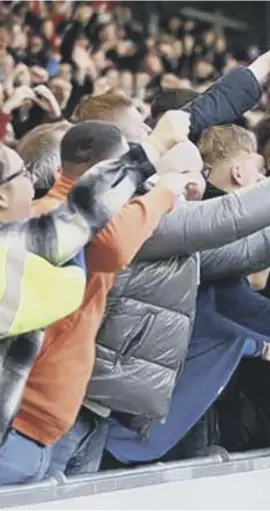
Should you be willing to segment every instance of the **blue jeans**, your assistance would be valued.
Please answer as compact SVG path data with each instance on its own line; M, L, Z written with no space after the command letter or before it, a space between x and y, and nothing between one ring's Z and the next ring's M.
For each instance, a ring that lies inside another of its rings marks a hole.
M97 472L100 466L109 427L107 420L94 418L88 410L82 409L74 425L69 432L56 443L52 449L51 462L46 474L47 477L54 476L59 472L63 472L67 475L71 475Z
M51 447L44 447L24 436L14 429L11 429L5 441L0 450L0 485L25 483L29 483L41 481L44 477L48 468L50 461L51 451Z

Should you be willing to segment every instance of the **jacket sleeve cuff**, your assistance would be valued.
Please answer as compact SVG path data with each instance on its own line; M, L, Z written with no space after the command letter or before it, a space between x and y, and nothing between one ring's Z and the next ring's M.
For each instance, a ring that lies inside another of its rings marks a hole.
M262 88L260 84L251 70L247 67L240 67L230 73L230 81L236 80L236 82L240 90L244 91L246 94L246 99L248 103L248 95L250 102L247 109L251 109L260 101L262 93Z
M140 180L144 181L156 173L155 167L152 164L148 158L146 153L142 147L138 144L129 143L130 151L121 157L127 162L130 161L130 163L134 165L135 161L138 165L138 168L140 171L142 179Z
M219 80L207 91L190 104L183 108L191 114L191 127L190 138L196 141L204 129L214 125L229 124L234 122L246 112L255 106L260 100L262 92L261 86L252 72L249 68L239 67L226 75Z

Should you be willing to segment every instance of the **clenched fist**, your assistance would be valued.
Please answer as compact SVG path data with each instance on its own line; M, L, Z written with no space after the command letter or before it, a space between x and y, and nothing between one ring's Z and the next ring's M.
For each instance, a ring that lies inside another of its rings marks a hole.
M150 136L152 142L158 150L160 155L164 154L168 150L178 143L184 141L188 136L190 129L190 114L187 113L180 110L172 110L165 113L158 122L156 127Z
M178 143L161 157L156 166L157 174L161 175L168 172L181 173L189 171L190 172L201 172L203 168L203 162L199 150L190 140L186 139L185 141Z
M12 96L8 99L4 105L3 112L9 114L14 110L23 106L24 102L28 100L30 100L35 101L36 97L34 91L29 87L25 85L23 85L17 88L16 88Z
M152 162L156 163L160 157L177 144L187 139L190 129L190 115L187 113L180 110L172 110L165 113L158 122L154 130L143 145L147 154Z
M168 179L168 187L177 195L180 193L190 200L196 200L201 199L205 189L205 181L202 174L203 162L199 150L192 142L187 139L183 142L177 144L162 157L161 157L156 166L156 171L165 186Z
M200 175L192 173L179 174L172 172L170 172L159 177L158 183L169 189L176 196L180 196L182 195L190 200L196 200L200 199L204 191L204 183ZM190 198L190 190L197 194L194 197ZM203 184L203 190L201 194L202 186ZM199 191L200 195L198 196Z
M53 118L57 118L61 116L61 110L59 105L55 97L50 89L46 86L41 84L35 87L34 90L35 93L37 98L37 102L42 109L46 112Z

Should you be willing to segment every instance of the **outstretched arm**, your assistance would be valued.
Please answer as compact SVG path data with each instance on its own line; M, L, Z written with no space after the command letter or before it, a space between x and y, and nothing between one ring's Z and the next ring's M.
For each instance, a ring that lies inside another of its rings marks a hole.
M142 146L132 146L126 154L118 160L105 161L91 169L74 187L68 197L67 202L54 210L48 215L32 219L20 224L8 224L1 227L0 232L0 243L12 237L21 240L26 249L45 258L54 264L59 265L68 260L75 254L105 226L110 219L134 194L137 188L155 172L154 166L162 155L188 135L190 123L188 113L172 111L165 114L160 120L155 129Z
M188 202L178 199L172 212L163 217L158 227L151 238L144 245L137 257L142 260L154 260L166 259L173 256L189 255L195 252L222 246L247 236L270 225L268 206L270 190L270 180L265 180L254 186L236 193L217 198L210 201L194 202Z
M270 50L256 59L249 67L239 67L220 79L207 91L201 95L183 109L191 114L191 123L190 140L197 140L203 130L211 126L232 123L239 117L259 103L261 96L261 86L267 78L270 71Z
M248 275L268 268L270 264L270 226L252 235L222 247L211 250L201 252L201 275L202 279L209 280L222 278L226 276L230 277Z

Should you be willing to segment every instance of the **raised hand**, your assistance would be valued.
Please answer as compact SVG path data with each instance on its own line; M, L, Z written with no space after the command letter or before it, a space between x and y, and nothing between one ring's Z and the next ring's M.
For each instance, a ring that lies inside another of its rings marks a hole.
M59 118L61 115L61 110L59 105L55 97L50 89L44 85L39 85L34 88L34 90L37 100L36 98L36 102L40 105L42 109L46 112L53 118Z
M172 110L165 113L158 122L155 128L144 145L146 151L149 156L151 161L156 162L160 157L177 144L187 139L190 129L190 115L187 113L180 110Z
M14 110L23 106L24 103L29 100L32 101L36 101L36 96L33 90L29 87L25 85L23 85L15 89L12 95L5 103L3 107L3 112L9 114Z

